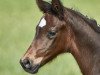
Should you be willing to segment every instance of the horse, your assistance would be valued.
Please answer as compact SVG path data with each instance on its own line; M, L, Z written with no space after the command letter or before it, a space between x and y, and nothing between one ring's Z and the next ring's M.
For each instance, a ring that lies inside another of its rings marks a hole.
M57 56L64 53L71 53L77 62L81 71L83 75L100 75L100 27L97 26L97 22L93 19L91 19L72 9L64 7L61 1L59 0L52 0L51 3L41 0L36 0L38 7L43 13L43 15L41 19L36 27L36 33L34 38L30 46L27 51L24 55L20 60L20 63L23 68L25 71L30 73L33 74L37 73L39 69L40 68L47 63L52 60Z

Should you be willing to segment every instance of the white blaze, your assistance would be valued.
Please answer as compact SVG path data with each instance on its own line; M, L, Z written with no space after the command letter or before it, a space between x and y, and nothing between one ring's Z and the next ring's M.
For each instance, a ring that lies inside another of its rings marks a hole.
M44 27L46 25L46 21L45 18L42 18L39 24L39 27Z

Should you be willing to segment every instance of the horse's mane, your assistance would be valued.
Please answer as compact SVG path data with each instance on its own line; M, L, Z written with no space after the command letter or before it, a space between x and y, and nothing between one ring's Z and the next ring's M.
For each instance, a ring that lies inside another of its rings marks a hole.
M54 1L54 4L53 3L54 7L53 7L54 9L52 9L52 5L49 3L42 0L36 0L37 4L41 11L43 11L45 14L47 12L53 11L53 14L57 15L58 13L60 19L62 19L63 14L62 13L63 13L63 10L61 10L61 8L65 8L62 5L59 0L56 1L56 0L53 0ZM87 16L85 16L79 12L72 9L66 8L66 10L76 15L77 15L82 18L91 28L94 29L94 31L96 31L96 32L100 33L100 28L97 23L95 19L89 19ZM60 10L58 10L56 11L56 9L58 9L58 7L61 7L59 8ZM56 2L58 2L59 4L56 5ZM60 6L58 5L61 4ZM57 12L55 13L55 11ZM60 16L59 13L60 13ZM55 8L56 7L56 8ZM51 12L52 13L52 12Z
M98 25L96 20L94 19L90 19L86 16L85 16L79 12L75 10L67 8L67 10L71 12L71 13L75 13L74 14L79 16L80 17L87 23L88 23L89 26L97 32L100 33L100 27Z

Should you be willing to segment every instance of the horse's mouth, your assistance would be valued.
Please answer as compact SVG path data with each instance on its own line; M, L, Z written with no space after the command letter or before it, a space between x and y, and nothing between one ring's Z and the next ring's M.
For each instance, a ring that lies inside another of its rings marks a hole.
M40 65L35 65L35 66L28 69L25 69L25 71L30 73L33 74L37 73L40 67Z
M38 71L40 67L40 65L36 65L32 66L26 68L25 65L24 67L22 63L21 65L25 71L32 74L36 74Z

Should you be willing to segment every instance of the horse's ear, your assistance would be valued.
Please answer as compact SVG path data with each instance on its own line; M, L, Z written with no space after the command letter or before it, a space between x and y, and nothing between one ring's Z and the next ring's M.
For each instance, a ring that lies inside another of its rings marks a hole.
M60 1L61 0L52 0L52 10L56 13L59 18L63 19L64 15L64 7Z
M42 0L36 0L37 6L38 4L39 9L45 13L51 11L51 4Z

